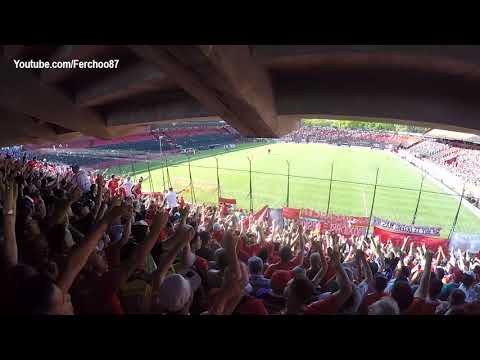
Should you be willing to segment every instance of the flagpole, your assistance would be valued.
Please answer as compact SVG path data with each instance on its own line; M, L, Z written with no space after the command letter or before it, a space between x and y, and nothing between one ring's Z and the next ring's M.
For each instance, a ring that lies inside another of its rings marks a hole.
M252 190L252 178L251 173L252 175L251 166L251 161L250 157L247 157L247 158L249 162L249 189L250 207L250 211L253 211L253 200L252 195L253 197Z
M417 202L415 210L413 217L412 224L413 226L415 223L417 214L419 206L421 195L423 187L424 179L425 179L425 175L423 175L422 178L419 191Z
M461 207L462 201L464 196L465 188L465 184L464 184L460 200L457 210L452 227L449 234L448 239L449 241L451 238L451 237L455 230L458 219L458 217Z
M330 204L331 197L331 193L333 178L333 168L334 164L332 161L331 168L330 180L329 189L328 198L326 214L328 215L329 214Z
M192 204L194 204L196 203L196 199L194 191L192 176L191 172L190 161L190 157L188 157L188 166L190 182L190 188L191 192Z
M150 184L150 190L151 192L155 192L153 183L153 179L151 175L150 166L150 161L148 158L147 163L147 168L149 176Z
M215 157L216 163L216 167L217 183L217 192L218 198L219 200L221 196L220 187L219 170L218 158L216 157Z
M367 231L366 235L368 235L370 230L370 226L373 213L373 211L375 200L377 187L378 181L379 168L377 168L376 177L372 202L369 219Z
M289 203L290 187L290 163L287 159L286 163L287 161L287 196L286 200L287 208L289 207Z

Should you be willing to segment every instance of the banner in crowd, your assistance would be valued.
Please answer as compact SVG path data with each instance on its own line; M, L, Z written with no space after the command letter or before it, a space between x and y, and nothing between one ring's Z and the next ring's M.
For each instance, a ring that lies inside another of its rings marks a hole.
M292 219L298 219L300 216L300 209L288 208L283 208L282 211L283 218Z
M463 251L467 251L475 253L476 252L480 252L480 235L467 234L454 232L451 237L449 245L450 249L460 249Z
M407 246L406 248L407 252L411 242L413 241L414 246L418 246L425 245L425 247L435 252L440 245L446 254L448 251L448 239L418 235L414 235L402 232L397 232L384 229L374 226L373 234L375 237L378 236L381 242L385 244L390 240L395 247L401 247L403 243L404 238L408 236Z
M373 220L373 225L379 227L383 229L390 230L396 232L401 232L410 235L415 235L436 237L440 236L441 227L436 227L422 226L407 224L403 224L388 220L382 219L375 216Z
M273 222L273 219L279 228L283 228L284 226L284 221L282 208L272 209L274 208L270 209L270 218Z
M300 212L300 216L306 229L314 230L323 233L326 231L334 231L344 236L363 236L366 234L368 226L368 217L359 217L328 214L320 213L310 209L302 209Z

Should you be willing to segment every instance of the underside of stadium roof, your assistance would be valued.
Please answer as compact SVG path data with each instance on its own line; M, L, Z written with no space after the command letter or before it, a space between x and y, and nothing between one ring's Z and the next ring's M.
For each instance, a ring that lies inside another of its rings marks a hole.
M472 134L438 129L432 129L424 133L425 138L441 139L458 141L462 141L468 143L480 144L480 136Z
M480 101L476 98L480 92L480 46L430 46L266 45L67 45L49 46L27 45L5 45L1 47L0 74L0 145L69 141L82 134L107 139L134 133L146 124L155 122L222 118L246 137L277 137L295 129L302 118L352 119L402 123L420 126L480 134ZM114 69L20 69L15 67L14 60L67 61L71 59L105 61L118 59L118 67Z

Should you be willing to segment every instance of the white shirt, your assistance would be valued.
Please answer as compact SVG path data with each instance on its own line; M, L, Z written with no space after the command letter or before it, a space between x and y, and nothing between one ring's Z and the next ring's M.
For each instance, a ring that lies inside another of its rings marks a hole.
M166 200L167 204L170 209L174 208L178 206L177 201L177 194L173 191L169 191L166 196Z
M126 196L128 197L132 196L132 192L131 192L133 185L134 185L132 181L130 180L131 181L127 181L122 184L122 188L126 189L125 190Z
M73 181L75 185L77 185L82 193L89 191L91 186L91 182L90 179L87 174L84 170L79 170L74 176Z

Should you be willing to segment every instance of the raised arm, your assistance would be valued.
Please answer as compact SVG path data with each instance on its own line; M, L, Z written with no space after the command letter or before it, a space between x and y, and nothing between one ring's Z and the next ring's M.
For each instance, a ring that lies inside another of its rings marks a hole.
M328 269L328 264L324 254L323 251L322 247L320 246L319 252L321 264L321 268L320 269L315 276L312 281L314 287L317 287L321 282L324 278L327 273Z
M421 280L420 279L420 284L415 293L414 296L416 298L426 299L428 293L430 281L431 273L431 266L433 257L433 253L429 250L427 250L425 254L425 264Z
M161 208L156 214L149 232L145 240L139 245L135 249L129 259L122 263L119 270L120 272L119 276L116 278L117 284L114 285L118 288L121 287L141 264L144 263L148 255L157 241L161 231L165 226L168 220L168 213L164 212Z
M170 247L162 257L157 265L157 270L154 272L152 282L152 295L153 299L152 304L155 304L155 297L159 295L158 291L168 271L172 265L179 251L188 243L192 240L195 233L193 228L189 225L185 225L178 228L177 232L172 239L172 243Z
M81 192L77 187L71 194L69 198L66 201L65 199L60 201L57 205L55 209L54 213L49 223L50 226L54 226L54 225L62 223L67 215L67 211L70 206L75 202L79 200L81 196Z
M58 286L62 289L64 293L67 293L75 279L87 262L89 257L94 250L98 242L102 237L111 222L116 218L129 211L129 208L115 207L104 218L97 226L96 228L79 247L73 250L68 259L66 267L63 273L59 275Z
M340 258L340 254L337 250L333 250L329 247L329 257L331 258L335 268L336 276L336 280L338 284L339 288L332 296L336 297L336 301L337 309L341 307L348 299L352 293L352 284L345 271L342 265Z
M226 270L224 280L221 288L214 298L213 303L209 311L210 314L221 315L231 314L234 310L243 296L244 292L244 289L248 282L248 271L246 268L245 264L239 262L236 252L236 247L239 239L234 235L230 229L227 229L224 237L224 241L228 265Z
M16 211L18 192L18 186L14 179L0 179L0 189L3 201L3 214L4 236L4 243L2 249L3 270L6 270L17 265L18 261L18 253L15 230L16 216Z
M299 263L302 264L304 260L305 246L305 237L303 231L303 229L300 224L299 227L299 251L297 255L299 259Z
M360 261L361 267L361 268L365 277L365 280L369 285L372 284L374 279L373 274L369 265L366 259L366 256L364 252L360 250L357 250L357 256Z

